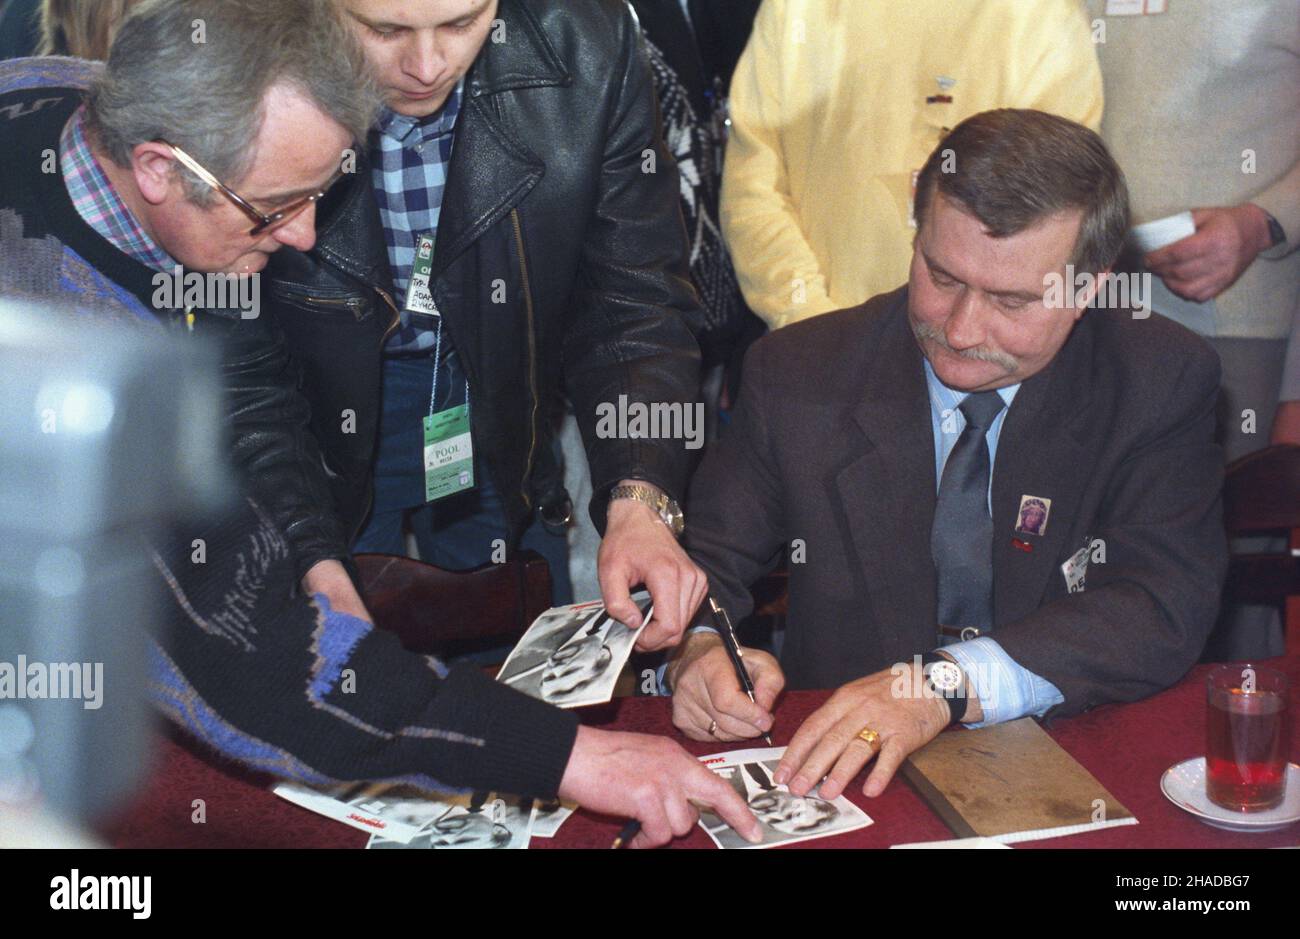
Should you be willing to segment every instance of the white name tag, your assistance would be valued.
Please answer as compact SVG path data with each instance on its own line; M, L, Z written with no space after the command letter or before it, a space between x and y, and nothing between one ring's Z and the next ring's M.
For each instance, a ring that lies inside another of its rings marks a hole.
M1107 0L1105 11L1105 15L1112 16L1147 15L1160 14L1167 11L1168 0Z
M441 315L431 292L430 284L434 241L429 235L422 235L417 239L416 254L410 279L405 305L407 311L435 316Z
M472 460L472 448L471 435L469 431L439 442L426 444L424 459L426 471L439 469L463 461Z
M1083 592L1085 588L1086 573L1090 555L1090 546L1084 546L1060 566L1065 579L1068 593L1076 593Z

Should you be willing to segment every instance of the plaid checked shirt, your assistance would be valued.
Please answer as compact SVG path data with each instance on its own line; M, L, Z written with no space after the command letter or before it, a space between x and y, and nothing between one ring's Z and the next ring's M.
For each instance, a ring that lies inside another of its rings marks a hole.
M462 100L463 78L440 111L421 120L385 110L371 140L374 189L385 233L399 305L405 297L413 267L418 235L432 234L435 239L454 139L454 128ZM386 352L413 352L434 349L437 323L434 317L402 310L400 326L386 344Z
M60 139L60 167L66 189L77 212L88 225L120 251L135 260L158 271L171 273L177 262L159 246L141 227L131 212L112 187L96 160L86 139L83 106L70 119Z

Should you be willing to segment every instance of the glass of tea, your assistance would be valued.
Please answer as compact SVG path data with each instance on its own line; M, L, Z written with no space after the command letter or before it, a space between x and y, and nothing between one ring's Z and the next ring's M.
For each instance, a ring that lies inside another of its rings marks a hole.
M1209 800L1221 807L1240 812L1261 812L1281 805L1284 796L1290 743L1287 677L1276 670L1250 664L1230 664L1214 667L1207 679L1206 787Z

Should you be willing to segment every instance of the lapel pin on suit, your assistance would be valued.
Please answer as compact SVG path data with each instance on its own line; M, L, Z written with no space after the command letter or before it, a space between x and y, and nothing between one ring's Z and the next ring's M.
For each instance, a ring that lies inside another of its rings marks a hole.
M1029 495L1022 495L1018 511L1017 522L1014 529L1017 533L1041 536L1045 534L1051 507L1052 500L1044 497Z

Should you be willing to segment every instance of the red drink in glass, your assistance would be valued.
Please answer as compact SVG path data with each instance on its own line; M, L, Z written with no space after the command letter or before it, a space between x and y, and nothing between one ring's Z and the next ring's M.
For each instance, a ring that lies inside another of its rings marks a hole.
M1248 812L1264 811L1281 805L1284 795L1290 741L1285 676L1262 667L1233 665L1216 668L1208 679L1206 772L1207 797L1216 804L1235 811Z

